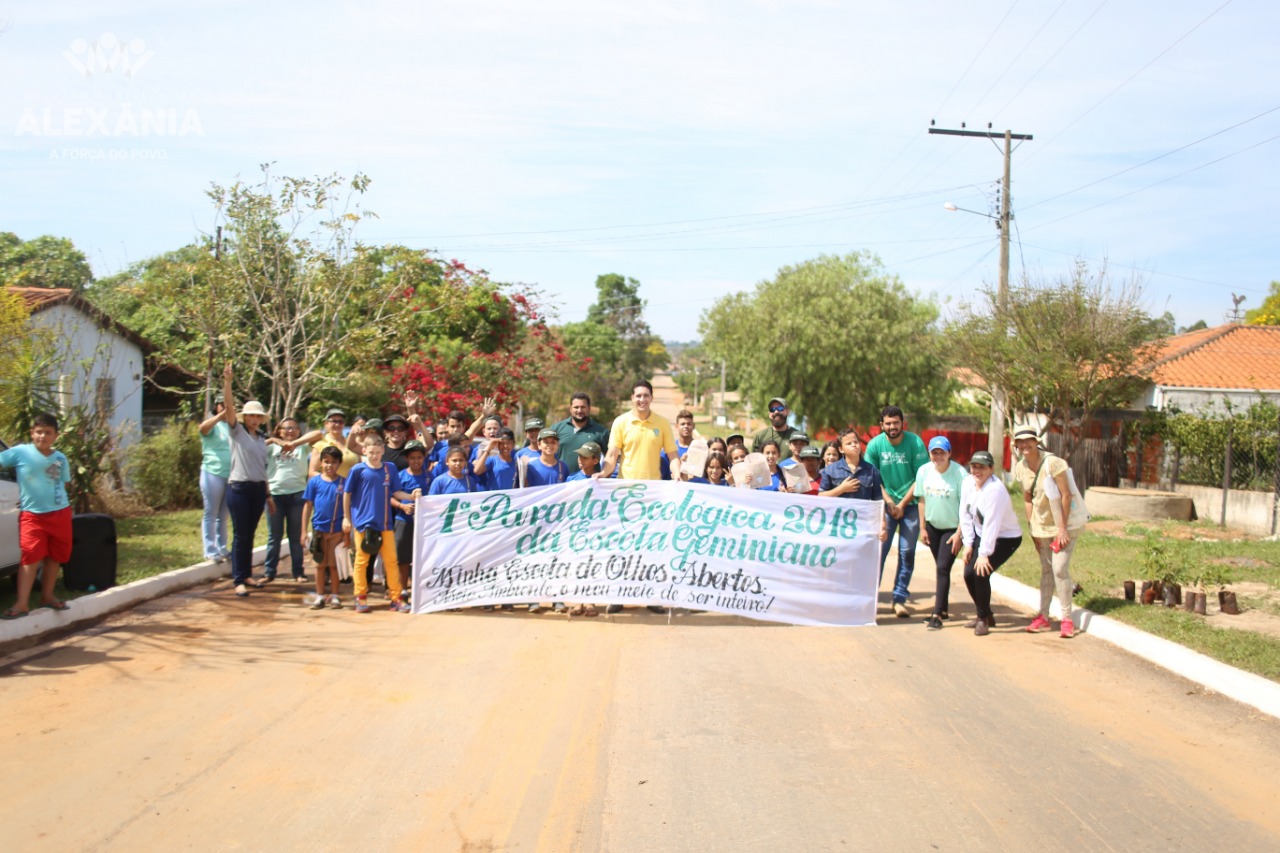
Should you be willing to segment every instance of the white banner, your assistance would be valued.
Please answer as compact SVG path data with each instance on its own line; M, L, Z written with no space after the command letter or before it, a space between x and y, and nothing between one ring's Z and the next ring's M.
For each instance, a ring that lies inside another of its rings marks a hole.
M531 489L419 498L415 512L413 611L424 613L469 606L553 602L667 606L713 611L793 624L850 626L875 624L882 502L824 498L666 481L587 480Z

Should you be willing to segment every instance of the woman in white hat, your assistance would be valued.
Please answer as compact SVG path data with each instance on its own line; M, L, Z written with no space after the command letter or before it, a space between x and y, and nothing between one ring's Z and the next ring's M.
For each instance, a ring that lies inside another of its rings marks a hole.
M232 387L232 366L229 361L224 368L224 417L230 430L232 462L228 479L227 500L232 522L231 562L236 596L247 597L252 570L252 552L256 529L265 508L275 513L275 506L268 488L268 450L261 430L268 420L266 412L257 400L248 400L237 414Z

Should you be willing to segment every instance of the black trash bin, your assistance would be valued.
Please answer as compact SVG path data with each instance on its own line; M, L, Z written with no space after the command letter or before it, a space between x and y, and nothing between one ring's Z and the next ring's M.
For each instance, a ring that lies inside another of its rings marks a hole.
M81 591L92 589L103 590L116 585L117 571L117 540L114 519L107 514L83 514L73 516L73 544L71 558L63 567L63 582L66 589Z

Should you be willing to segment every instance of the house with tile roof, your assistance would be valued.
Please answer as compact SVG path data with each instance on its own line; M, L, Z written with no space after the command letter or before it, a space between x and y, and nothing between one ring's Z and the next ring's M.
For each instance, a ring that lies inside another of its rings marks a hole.
M1280 326L1255 326L1230 323L1173 336L1162 342L1151 367L1150 382L1143 395L1133 403L1135 408L1176 409L1186 412L1224 412L1227 401L1236 409L1246 408L1261 398L1280 404Z
M116 321L72 289L7 287L6 291L21 297L34 327L52 331L56 349L50 377L56 385L60 408L83 405L107 419L118 444L127 445L139 438L147 418L159 419L178 410L178 397L171 389L192 389L203 386L201 378L164 361L155 345Z

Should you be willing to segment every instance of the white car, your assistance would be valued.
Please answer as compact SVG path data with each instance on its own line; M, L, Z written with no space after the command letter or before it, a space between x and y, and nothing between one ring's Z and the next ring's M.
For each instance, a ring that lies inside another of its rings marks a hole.
M19 507L19 490L14 470L0 468L0 577L15 572L20 562L19 534L18 529ZM0 440L0 451L8 449L8 445Z

